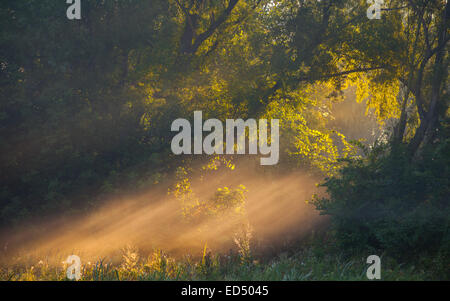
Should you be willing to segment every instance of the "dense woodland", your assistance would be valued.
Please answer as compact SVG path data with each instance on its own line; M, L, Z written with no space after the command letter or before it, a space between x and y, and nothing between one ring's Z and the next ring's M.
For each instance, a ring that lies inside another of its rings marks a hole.
M148 189L187 175L184 168L210 160L209 156L175 156L171 150L171 123L178 118L193 119L193 111L202 110L204 119L280 119L280 162L275 166L257 167L274 176L298 170L319 179L325 192L311 197L310 201L320 213L329 217L327 236L344 256L366 250L376 251L403 262L419 258L432 267L434 277L449 279L450 261L450 144L448 73L449 68L450 6L445 0L384 0L380 19L369 19L366 12L370 5L364 0L82 0L81 20L67 20L67 4L61 0L1 0L0 5L0 228L13 229L25 224L33 225L54 216L68 216L94 210L103 199ZM240 204L244 191L240 187L214 195L215 209ZM182 181L173 195L182 199L190 192L189 183ZM228 155L223 160L235 160Z

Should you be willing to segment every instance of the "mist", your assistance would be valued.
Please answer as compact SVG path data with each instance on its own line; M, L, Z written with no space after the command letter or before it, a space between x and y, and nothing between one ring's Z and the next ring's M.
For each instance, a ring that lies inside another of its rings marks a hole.
M63 256L74 254L86 259L94 260L99 258L120 256L120 251L127 246L135 247L142 253L148 253L155 249L161 249L173 256L201 253L205 245L214 252L225 253L236 248L233 239L236 232L236 225L228 218L202 220L200 224L191 224L185 221L180 212L180 203L162 188L154 188L141 195L110 200L96 210L88 214L69 218L57 218L43 223L37 228L21 230L5 238L11 240L8 257L15 256L49 257L53 254ZM323 221L311 205L305 202L316 189L314 179L298 172L277 176L262 173L245 165L232 171L219 172L211 176L193 178L192 187L198 197L207 198L217 189L225 186L232 187L242 184L248 189L246 210L255 248L262 253L280 248L284 244L298 240L308 234Z

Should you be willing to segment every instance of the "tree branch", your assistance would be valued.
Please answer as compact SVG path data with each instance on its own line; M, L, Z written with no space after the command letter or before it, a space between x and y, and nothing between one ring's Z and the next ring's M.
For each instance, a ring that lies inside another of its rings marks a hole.
M297 79L300 81L307 81L324 79L342 76L354 73L368 72L369 71L385 69L385 67L380 66L378 67L373 67L359 68L340 72L331 74L323 75L321 75L317 77L301 77Z
M224 23L234 8L237 4L239 0L230 0L227 7L224 12L220 15L216 21L212 22L208 29L204 32L199 35L198 36L195 40L190 50L191 54L195 53L203 42L210 37L219 26Z

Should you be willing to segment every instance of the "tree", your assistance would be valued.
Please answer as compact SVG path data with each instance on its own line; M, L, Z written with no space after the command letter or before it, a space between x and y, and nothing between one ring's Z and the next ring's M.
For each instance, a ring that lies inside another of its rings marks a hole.
M381 115L401 117L394 135L394 141L402 142L406 127L410 126L415 133L408 143L412 154L416 153L420 145L430 143L439 125L439 117L444 115L448 107L448 96L446 90L448 59L448 24L449 6L447 1L388 1L381 21L369 21L364 16L365 7L362 1L301 1L298 9L291 15L288 28L292 34L285 33L284 36L293 38L288 39L289 54L293 63L283 67L287 74L287 81L295 85L300 82L336 77L338 86L346 76L357 74L362 75L370 82L367 87L371 95L366 95L369 106L382 106L376 111ZM419 128L414 129L415 124L407 124L408 117L407 106L411 94L420 122ZM385 113L389 110L401 111L400 116ZM383 93L387 84L392 87L389 94ZM354 76L349 76L354 83L363 84ZM391 109L387 98L391 98L391 103L395 104ZM273 88L279 88L281 84L277 83ZM397 97L400 103L396 104Z

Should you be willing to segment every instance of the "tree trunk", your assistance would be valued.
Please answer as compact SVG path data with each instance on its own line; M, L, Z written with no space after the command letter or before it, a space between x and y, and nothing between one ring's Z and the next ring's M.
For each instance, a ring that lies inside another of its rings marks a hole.
M438 125L439 110L438 109L440 101L442 97L441 91L442 85L447 79L447 63L444 64L444 59L446 51L447 37L447 24L446 13L449 9L449 5L447 2L442 22L439 31L437 50L433 68L433 74L431 92L430 103L429 108L425 115L420 121L420 125L409 145L410 152L414 156L416 155L421 146L430 142L436 133L436 129ZM417 89L421 89L421 87L417 87Z
M406 109L408 101L409 95L409 91L407 87L402 87L404 88L400 90L399 95L401 102L402 100L401 114L400 119L394 131L394 133L393 140L394 144L399 144L403 142L404 133L406 128L407 120L407 114Z

